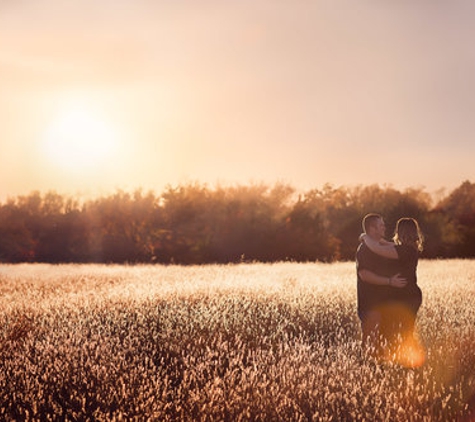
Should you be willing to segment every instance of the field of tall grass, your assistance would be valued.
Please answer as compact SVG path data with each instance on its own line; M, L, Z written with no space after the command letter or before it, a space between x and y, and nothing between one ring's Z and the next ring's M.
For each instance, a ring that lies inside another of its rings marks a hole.
M356 312L356 280L354 263L312 264L285 263L194 266L18 265L0 265L0 420L111 420L284 421L334 421L351 420L420 421L475 420L475 261L451 260L447 261L420 261L419 281L424 297L418 320L419 333L427 349L427 360L420 369L408 369L389 363L380 363L361 353L359 321Z

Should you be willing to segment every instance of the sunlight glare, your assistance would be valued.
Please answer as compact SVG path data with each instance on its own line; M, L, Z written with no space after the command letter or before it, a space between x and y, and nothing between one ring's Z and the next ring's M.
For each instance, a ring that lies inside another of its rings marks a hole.
M55 117L45 134L44 141L44 149L47 156L54 164L62 168L74 171L87 169L100 165L114 150L117 146L118 136L111 125L98 113L91 108L80 104L63 108L61 112Z

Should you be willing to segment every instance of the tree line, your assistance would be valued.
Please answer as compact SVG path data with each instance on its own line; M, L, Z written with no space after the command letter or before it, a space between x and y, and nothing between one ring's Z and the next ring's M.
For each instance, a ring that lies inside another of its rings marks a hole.
M33 192L29 195L10 198L0 205L0 262L151 263L203 264L249 261L270 262L288 260L299 261L329 261L354 259L363 216L369 212L378 212L384 216L390 235L394 229L397 219L403 216L417 218L427 240L422 257L431 258L475 257L475 184L466 181L437 202L422 188L410 188L403 191L377 185L350 187L336 187L328 185L299 194L292 186L278 183L273 186L261 184L210 188L206 185L195 183L167 187L159 194L137 190L132 193L119 190L107 196L80 202L76 199L53 192Z

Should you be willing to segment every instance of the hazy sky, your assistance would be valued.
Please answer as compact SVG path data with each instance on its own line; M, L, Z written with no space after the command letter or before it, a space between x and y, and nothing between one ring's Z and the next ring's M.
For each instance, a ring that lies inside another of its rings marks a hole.
M172 1L148 0L0 0L0 198L36 191L56 190L61 193L99 194L120 188L163 189L164 185L196 181L207 183L287 182L300 190L331 185L390 184L398 188L416 186L432 191L442 187L453 188L465 180L475 181L475 47L475 2L471 0L432 1L388 0L306 0Z

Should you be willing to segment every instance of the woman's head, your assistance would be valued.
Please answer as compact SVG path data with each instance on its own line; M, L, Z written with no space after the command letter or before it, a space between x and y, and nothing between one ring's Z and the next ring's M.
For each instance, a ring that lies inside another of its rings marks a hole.
M400 218L397 222L394 239L395 244L409 245L414 247L421 252L423 248L423 236L419 226L416 220L412 218Z

